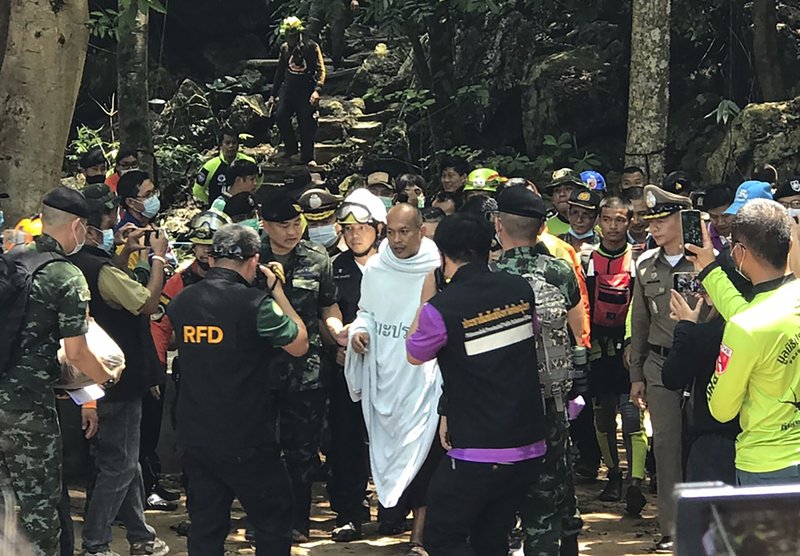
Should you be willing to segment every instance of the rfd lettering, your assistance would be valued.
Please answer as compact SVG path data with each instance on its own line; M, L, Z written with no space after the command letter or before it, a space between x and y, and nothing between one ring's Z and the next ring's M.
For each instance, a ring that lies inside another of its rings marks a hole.
M183 326L183 337L184 343L198 344L202 343L215 344L221 343L224 337L224 333L221 328L214 326Z

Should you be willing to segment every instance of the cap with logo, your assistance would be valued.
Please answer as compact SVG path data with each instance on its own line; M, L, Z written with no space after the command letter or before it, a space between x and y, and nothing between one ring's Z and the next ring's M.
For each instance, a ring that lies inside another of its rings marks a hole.
M760 181L750 180L742 183L737 189L734 201L723 214L736 215L743 206L751 200L760 198L763 199L773 200L773 197L771 184Z
M592 170L588 170L581 173L580 177L583 182L587 184L590 190L601 191L606 191L606 183L605 179L602 174L596 171Z
M589 187L582 179L580 174L569 168L563 168L553 172L551 179L551 183L546 186L545 191L552 194L552 190L561 185L572 185L582 187Z
M661 189L669 193L684 195L689 195L693 188L692 182L691 182L687 173L683 171L674 171L669 174L662 180Z
M529 218L545 218L547 214L546 204L542 198L534 193L526 186L519 185L508 187L503 189L497 198L498 212Z
M778 187L774 195L774 199L777 200L785 197L800 196L800 176L794 176L782 182Z
M349 195L346 198L336 211L337 223L344 225L350 224L381 223L386 224L387 220L387 211L385 205L377 196L362 188L354 191Z
M581 189L574 190L571 194L568 202L571 205L594 211L599 210L599 206L602 199L601 195L598 192L590 190Z
M98 183L94 184L88 184L81 190L88 203L101 206L107 210L114 210L119 204L119 198L110 188L106 183Z
M315 188L307 190L298 200L308 221L319 221L326 220L334 216L335 210L341 203L343 199L340 195L335 195L324 189Z
M226 215L233 219L243 216L251 215L258 207L257 203L253 195L248 192L241 192L229 198L225 205L224 211Z
M652 220L664 218L683 210L692 208L691 200L688 197L668 192L652 184L645 186L643 191L645 202L648 208L648 214L642 217L646 220Z
M89 214L89 209L87 201L85 197L80 191L64 186L59 186L46 194L43 200L43 205L55 209L83 218L88 218Z
M302 207L285 191L279 189L271 191L264 198L261 208L261 216L264 221L271 222L284 222L296 218L302 214Z
M468 177L463 189L464 192L471 191L480 191L490 193L495 193L501 185L507 181L506 178L503 178L498 171L488 168L478 168L469 173Z

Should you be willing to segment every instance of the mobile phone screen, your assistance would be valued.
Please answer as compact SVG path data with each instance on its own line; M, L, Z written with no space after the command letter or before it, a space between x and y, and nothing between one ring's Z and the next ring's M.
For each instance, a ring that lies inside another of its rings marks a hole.
M680 294L686 297L694 296L696 294L706 293L701 283L698 279L698 272L678 272L673 275L673 289Z
M701 225L701 215L700 211L694 210L682 210L681 214L682 238L684 245L689 244L699 246L703 245ZM684 255L691 255L693 254L685 250Z

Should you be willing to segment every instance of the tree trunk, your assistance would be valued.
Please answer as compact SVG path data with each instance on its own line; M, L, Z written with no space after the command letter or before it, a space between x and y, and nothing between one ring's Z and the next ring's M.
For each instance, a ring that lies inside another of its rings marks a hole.
M7 17L7 25L0 24L0 38L7 39L0 44L0 167L0 192L8 192L12 198L3 202L7 222L14 223L19 217L37 212L44 194L59 184L63 158L72 117L81 81L88 43L88 2L82 0L0 0L0 18Z
M753 59L763 101L774 101L785 100L786 94L783 86L781 70L781 62L778 50L778 43L776 5L775 0L754 0L753 5L753 22L754 26L753 39Z
M626 150L626 166L635 165L644 169L649 181L659 183L665 173L665 156L669 107L670 4L670 0L633 0L632 17L631 58L629 84L629 105Z
M119 138L121 146L136 148L139 152L140 168L150 173L154 167L152 131L149 113L148 64L148 18L147 8L143 8L145 12L137 12L133 18L119 18L119 37L117 49L117 63L118 85L117 92L118 106Z

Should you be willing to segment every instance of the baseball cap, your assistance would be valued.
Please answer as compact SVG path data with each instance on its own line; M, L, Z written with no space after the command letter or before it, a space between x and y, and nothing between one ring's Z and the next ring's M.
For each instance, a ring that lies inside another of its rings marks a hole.
M572 192L569 199L569 204L590 210L597 211L602 200L601 195L595 191L588 190L582 189L577 189Z
M760 181L750 180L742 183L738 188L733 202L723 214L736 215L746 203L754 199L762 198L763 199L773 200L772 188L769 183Z
M264 201L261 207L261 216L264 221L271 222L283 222L294 219L302 214L302 207L294 201L294 199L285 191L278 189L270 192L264 197Z
M89 218L89 209L87 201L85 197L80 191L64 186L59 186L46 194L43 200L43 205L52 208L83 218Z
M800 176L793 176L780 183L774 195L774 199L777 200L786 197L795 196L800 195Z
M570 184L583 187L587 187L587 185L581 178L580 174L569 168L563 168L553 172L551 179L551 183L546 187L546 191L550 192L555 188L561 185Z
M544 218L548 215L544 200L525 186L521 185L516 185L510 187L504 188L497 197L498 212L530 218Z

